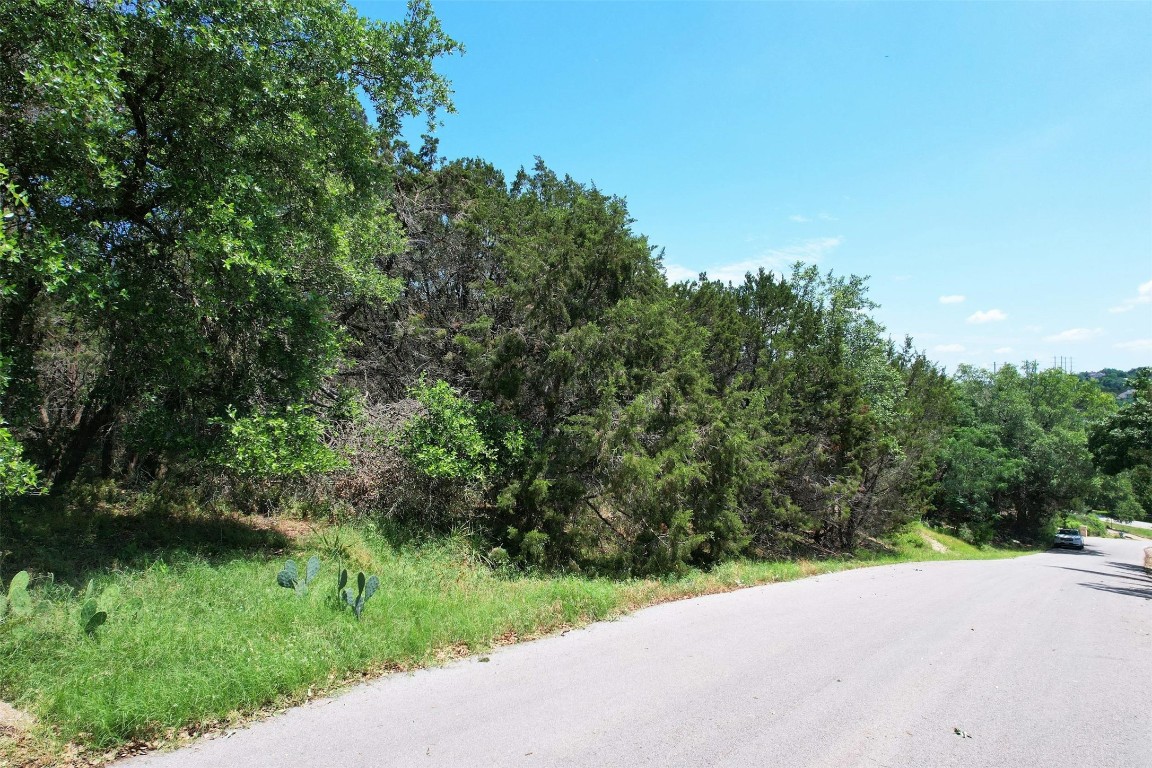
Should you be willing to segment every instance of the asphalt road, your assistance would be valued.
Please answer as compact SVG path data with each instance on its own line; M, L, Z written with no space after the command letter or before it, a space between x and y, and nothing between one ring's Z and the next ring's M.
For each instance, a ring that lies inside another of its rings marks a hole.
M871 568L657 606L616 621L493 652L486 663L476 657L439 669L392 676L180 751L124 761L123 768L365 766L526 766L661 766L877 766L919 768L1152 766L1152 579L1142 571L1142 549L1152 542L1088 538L1085 552L1057 551L1007 561L927 563Z

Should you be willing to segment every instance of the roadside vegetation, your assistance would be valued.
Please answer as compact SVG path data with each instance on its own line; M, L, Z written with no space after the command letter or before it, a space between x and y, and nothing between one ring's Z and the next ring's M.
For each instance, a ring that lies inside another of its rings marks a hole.
M1108 526L1097 514L1091 514L1084 513L1080 514L1072 514L1066 515L1060 523L1059 527L1083 528L1087 530L1088 535L1095 536L1104 537L1108 535Z
M0 739L9 760L54 766L72 757L98 759L176 740L320 695L363 677L424 666L619 615L653 603L858 567L919 560L1007 557L1020 552L977 547L917 524L850 557L777 561L731 560L707 572L696 570L661 579L615 579L525 571L494 563L477 551L477 540L463 533L416 537L374 524L256 527L250 519L202 518L197 536L173 534L146 553L124 541L126 530L148 530L148 538L196 524L156 512L147 517L118 520L114 514L87 542L116 565L103 569L69 568L70 548L59 544L39 550L39 558L54 558L64 577L34 579L31 614L0 626L0 696L35 715L36 724ZM380 585L359 619L337 595L340 570L376 576ZM286 587L276 579L289 558L301 569L314 556L320 567L305 586ZM85 605L90 602L108 618L96 628L86 627ZM949 550L935 552L928 537Z
M700 277L670 285L659 248L633 229L625 200L552 170L542 160L509 176L481 158L441 158L434 134L437 116L454 107L436 62L461 50L423 0L394 22L368 22L341 0L128 3L19 1L0 5L0 384L0 697L32 710L42 738L111 749L298 700L363 673L407 667L613 615L651 602L848 567L910 559L1001 556L993 546L1045 546L1062 517L1103 508L1126 520L1152 513L1152 379L1145 368L1124 379L1124 403L1097 382L1033 364L945 372L907 339L895 342L873 316L866 279L798 264L778 274L760 270L736 284ZM400 131L414 120L428 123L418 147Z
M1145 528L1138 527L1115 522L1111 522L1106 525L1108 529L1120 532L1130 536L1147 539L1152 539L1152 530Z

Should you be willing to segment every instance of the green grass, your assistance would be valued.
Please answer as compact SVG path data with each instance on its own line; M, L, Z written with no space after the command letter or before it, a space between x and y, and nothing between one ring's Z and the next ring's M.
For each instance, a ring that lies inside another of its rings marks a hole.
M1152 539L1152 529L1141 528L1114 522L1109 522L1108 527L1110 529L1123 532L1126 534L1148 539Z
M98 571L92 587L109 621L90 638L80 628L79 615L84 596L81 586L40 582L33 619L0 626L0 697L34 713L40 724L23 748L60 762L64 743L71 742L87 755L240 719L265 709L298 702L364 674L429 665L473 651L613 616L657 602L863 566L907 561L1011 556L1020 553L976 548L942 533L930 533L951 551L935 553L915 528L896 538L890 551L861 553L859 557L812 561L762 562L740 561L673 579L616 581L565 576L504 576L479 561L463 537L404 544L369 527L344 527L304 537L281 553L232 551L224 558L173 547L148 562ZM334 600L338 565L380 576L381 586L358 621ZM288 555L301 562L314 552L322 557L322 570L305 597L275 584L276 574Z

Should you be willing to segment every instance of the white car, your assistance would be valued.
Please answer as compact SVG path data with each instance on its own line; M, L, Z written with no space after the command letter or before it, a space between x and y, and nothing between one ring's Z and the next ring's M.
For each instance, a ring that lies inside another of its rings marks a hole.
M1084 542L1079 530L1071 528L1059 528L1054 538L1053 547L1070 547L1080 550L1084 550Z

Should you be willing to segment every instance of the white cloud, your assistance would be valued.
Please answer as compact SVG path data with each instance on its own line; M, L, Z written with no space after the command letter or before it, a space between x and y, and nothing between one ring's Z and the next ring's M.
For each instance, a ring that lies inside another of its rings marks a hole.
M966 350L965 346L961 344L943 344L941 345L937 345L933 347L933 351L937 352L952 353L956 353L965 352Z
M944 295L939 297L939 302L943 304L956 304L964 302L967 298L963 295Z
M1036 333L1042 330L1042 326L1037 324L1028 325L1024 326L1024 330L1030 332Z
M908 274L899 274L893 276L892 279L895 282L906 282L912 279L913 276Z
M1152 350L1152 338L1147 338L1143 339L1138 339L1126 342L1117 343L1113 345L1116 348L1122 349L1143 350Z
M708 271L708 278L726 283L742 284L747 273L756 273L761 266L768 271L780 272L784 264L772 258L756 258L720 266Z
M665 264L665 270L667 281L672 284L688 280L693 280L697 278L699 274L697 271L673 264Z
M821 212L814 218L800 214L795 214L788 216L789 220L798 223L809 223L815 220L832 222L839 220L825 212Z
M1152 304L1152 280L1150 280L1138 286L1136 297L1124 300L1120 305L1110 308L1109 312L1116 313L1121 313L1129 311L1142 304Z
M1002 321L1007 318L1007 314L998 308L985 311L978 311L974 313L967 318L967 322L971 324L982 324L991 322Z
M1044 337L1044 340L1048 342L1078 342L1090 340L1099 336L1103 333L1102 329L1073 328L1062 332Z
M789 266L797 261L812 263L819 261L826 255L840 246L843 242L843 236L812 238L780 249L770 249L761 254L757 261L767 261L779 266Z
M796 261L812 264L818 262L835 249L843 242L843 238L838 236L808 239L780 248L769 249L754 258L715 267L707 270L709 279L738 284L742 283L746 273L756 273L760 268L778 273L786 272ZM699 271L675 264L665 264L665 273L670 283L696 279L699 275Z

